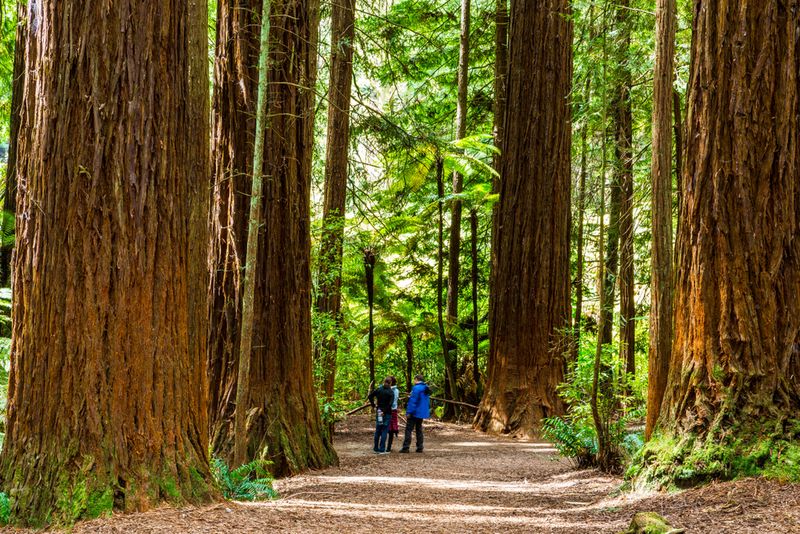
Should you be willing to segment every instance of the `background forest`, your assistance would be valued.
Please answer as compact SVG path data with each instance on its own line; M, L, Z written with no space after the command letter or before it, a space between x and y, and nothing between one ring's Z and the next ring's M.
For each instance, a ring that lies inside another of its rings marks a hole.
M0 480L12 496L8 518L26 524L67 523L113 510L137 511L156 501L206 501L216 493L211 471L246 464L261 481L337 463L332 430L345 416L364 408L366 395L387 375L396 376L404 394L421 372L433 389L436 416L490 432L548 439L576 463L655 484L689 486L719 478L766 473L798 480L797 321L785 318L796 308L795 186L798 76L780 77L798 63L767 43L790 43L797 50L797 14L776 1L743 13L720 10L722 28L768 28L749 49L715 33L714 8L686 0L551 0L536 8L504 0L314 0L177 2L174 12L148 1L129 11L45 1L64 20L82 20L74 33L43 7L0 1L0 148L3 207L0 259L0 373L4 446ZM26 490L42 480L55 491L45 497ZM37 452L23 445L36 438Z

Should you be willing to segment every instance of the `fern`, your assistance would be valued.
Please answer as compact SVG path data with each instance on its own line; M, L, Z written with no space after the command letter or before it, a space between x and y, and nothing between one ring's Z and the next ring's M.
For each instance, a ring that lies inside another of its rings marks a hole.
M597 446L594 432L592 428L580 426L559 417L551 417L543 420L542 431L544 437L552 442L561 455L575 461L579 467L591 467L596 464Z
M255 501L275 499L278 495L272 484L274 480L268 469L270 462L263 460L256 460L231 470L225 462L219 458L213 457L211 463L212 473L224 497L229 500L248 501Z

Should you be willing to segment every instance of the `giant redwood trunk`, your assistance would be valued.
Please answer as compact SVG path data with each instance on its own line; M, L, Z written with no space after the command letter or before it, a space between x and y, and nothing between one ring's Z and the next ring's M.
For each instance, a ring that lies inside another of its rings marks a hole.
M800 240L800 128L800 11L778 0L766 0L732 9L724 1L696 2L690 85L681 231L675 303L675 334L669 378L659 421L660 431L698 444L713 445L717 440L742 445L772 437L796 441L800 416L800 354L797 349L800 338Z
M18 149L17 255L14 267L13 340L6 439L0 462L1 486L12 498L11 521L31 524L64 523L117 510L141 510L162 501L199 502L210 496L205 399L204 331L191 307L204 302L205 290L190 279L205 267L197 264L195 214L203 209L198 197L207 184L206 125L200 123L206 107L207 83L198 84L198 66L204 64L206 40L197 41L207 13L204 2L150 0L97 2L43 0L29 3L27 17L31 30L26 37L26 88Z
M350 126L350 106L353 69L352 61L355 32L355 0L336 0L331 4L331 38L329 98L323 214L323 231L319 252L317 312L328 316L336 331L334 335L322 341L316 350L323 369L323 385L327 400L333 399L336 373L337 337L341 319L341 276L348 169Z
M572 28L568 2L564 0L547 0L532 9L522 2L512 3L509 68L504 146L501 171L497 264L490 320L490 358L485 393L475 420L476 427L487 431L530 435L537 432L542 418L563 412L564 406L555 389L563 379L566 330L569 325L569 222L570 198L570 109L568 101L572 75Z
M259 235L250 382L250 400L247 410L248 458L269 458L277 475L328 465L336 459L329 440L323 435L312 375L309 208L313 125L313 110L319 6L316 0L273 0L270 36L269 110L270 124L265 141L263 227ZM241 269L244 264L250 183L248 167L252 159L260 22L261 2L228 0L219 3L214 102L213 150L215 171L212 259L209 366L212 451L231 461L234 442L233 429L238 365Z

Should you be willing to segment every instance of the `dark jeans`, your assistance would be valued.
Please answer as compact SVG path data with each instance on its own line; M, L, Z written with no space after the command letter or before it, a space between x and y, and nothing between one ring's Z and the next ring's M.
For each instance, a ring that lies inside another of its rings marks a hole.
M379 423L378 424L376 420L376 428L374 436L374 452L385 452L386 448L386 443L389 426L389 422Z
M420 453L423 449L423 441L424 439L422 425L423 419L411 416L408 416L405 428L405 434L402 449L405 450L409 449L411 442L412 431L415 431L416 435L416 450Z
M392 431L390 430L388 434L388 441L386 451L389 452L391 451L394 437L398 435L400 433L397 431Z

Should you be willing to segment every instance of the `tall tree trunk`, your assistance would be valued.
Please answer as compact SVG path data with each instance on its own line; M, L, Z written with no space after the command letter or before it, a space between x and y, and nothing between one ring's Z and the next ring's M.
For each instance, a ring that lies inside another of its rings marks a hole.
M208 176L204 174L206 125L199 130L208 84L194 85L205 44L197 41L197 25L207 17L202 2L140 0L136 2L90 3L73 0L45 0L29 4L28 23L38 31L26 33L26 86L38 88L25 94L17 155L17 173L21 178L17 220L18 252L14 267L13 340L6 441L0 460L3 490L12 496L11 520L26 524L65 523L115 510L142 510L161 501L199 502L210 496L203 362L199 355L204 334L189 306L204 300L204 289L189 278L205 268L194 264L192 216Z
M375 359L374 354L375 350L374 327L374 268L376 260L374 252L369 249L364 249L364 256L365 278L368 300L369 319L368 342L368 360L370 384L369 389L371 390L376 387L375 372Z
M680 235L682 200L682 184L683 162L683 133L684 125L681 104L681 95L677 90L673 90L673 122L674 140L675 162L676 190L677 218L676 231L676 235ZM673 265L679 265L678 252L679 254L679 244L676 238L674 246L674 252Z
M648 399L645 435L649 439L657 419L664 393L669 367L672 338L672 285L672 185L671 158L672 142L670 129L676 18L676 0L657 0L656 27L657 31L654 88L652 143L652 246L651 291Z
M495 11L495 55L494 78L493 129L494 144L498 151L493 155L493 168L499 174L501 170L504 134L505 113L507 94L508 56L508 0L496 0ZM492 215L489 290L490 295L494 293L497 264L497 237L499 230L499 202L492 205ZM500 191L500 176L494 176L492 180L492 193L498 195ZM493 302L490 297L489 306L489 317L493 316L491 310ZM489 368L492 355L491 350L488 355L487 368Z
M234 418L234 461L236 466L241 466L247 463L247 449L248 439L246 427L246 409L250 394L250 377L254 314L254 302L259 230L263 223L261 213L263 182L262 174L264 149L264 137L268 120L266 111L269 91L268 78L270 0L263 0L260 34L258 74L257 101L250 204L248 221L246 259L242 294L242 316L240 332L239 366L237 376L236 407Z
M569 221L570 199L570 108L568 100L572 75L572 25L567 0L546 0L535 10L520 2L513 4L510 46L510 61L500 197L497 266L490 323L491 354L485 393L475 420L476 427L489 431L520 434L537 433L542 417L563 413L564 406L556 391L563 378L564 331L569 325Z
M800 410L800 351L800 300L796 297L800 281L800 155L798 116L800 112L800 12L777 0L765 0L740 9L726 9L726 3L715 0L698 5L695 12L683 197L684 217L679 241L681 249L676 288L675 336L670 371L658 428L687 447L739 447L730 456L742 458L752 444L756 455L782 446L769 446L767 439L781 439L797 445ZM797 470L790 457L774 454L766 462L786 462L786 469ZM730 476L736 476L735 467L723 458L713 457ZM713 466L697 476L714 476Z
M609 221L606 227L607 233L605 243L606 249L604 257L603 277L601 279L601 290L604 294L603 299L603 304L600 308L601 335L598 340L602 345L610 344L613 340L613 321L619 265L620 221L622 197L622 181L621 173L615 168L611 182L608 201L608 209ZM612 132L603 131L605 145L605 138Z
M616 156L616 171L620 188L620 214L619 225L620 247L619 282L620 300L620 355L627 373L635 373L635 311L634 288L634 251L633 240L634 236L633 211L633 127L631 97L632 76L627 60L630 54L630 0L620 0L617 9L617 26L620 32L619 67L617 82L617 101L615 106Z
M329 439L323 432L312 377L310 258L310 183L313 140L313 111L319 7L317 0L273 0L269 44L269 103L270 127L265 137L263 214L264 224L259 235L249 400L247 414L248 458L264 457L272 461L274 474L281 475L328 465L337 460ZM226 0L219 2L214 101L215 192L211 324L209 363L213 452L230 461L233 453L235 398L237 386L239 335L238 326L241 316L241 268L247 258L245 252L249 177L253 146L261 1Z
M412 380L414 375L413 371L414 359L414 344L412 335L410 330L407 330L405 334L406 365L406 391L410 393L412 386Z
M584 281L584 263L585 259L584 244L584 224L586 204L586 182L588 171L587 163L588 149L587 145L588 129L588 117L581 129L581 137L580 176L578 198L577 258L577 266L575 280L575 305L573 325L573 339L571 347L570 358L573 363L577 361L581 342L582 316ZM585 102L587 102L590 94L590 78L586 79L586 97Z
M480 381L479 358L479 321L478 298L478 274L479 270L478 259L478 215L476 209L471 209L470 214L471 244L471 278L472 316L472 363L473 379L475 386L476 395L480 395L481 387Z
M326 398L330 401L334 394L338 335L341 324L341 275L347 188L350 127L350 106L353 69L352 61L355 32L355 0L336 0L331 4L331 43L328 118L323 213L323 231L319 248L318 293L315 307L318 314L328 316L335 329L335 335L329 336L315 350L323 370L323 385Z
M463 192L463 176L458 172L453 172L452 189L454 197L451 202L451 222L449 246L447 292L447 318L448 364L451 369L450 373L446 373L446 377L457 377L458 348L456 334L458 326L458 312L461 240L462 202L458 196ZM466 137L468 96L470 36L470 0L461 0L461 15L458 75L458 91L456 121L456 141ZM456 415L455 404L447 403L444 408L444 418L451 418ZM459 388L455 380L450 385L451 398L460 398Z
M3 210L7 213L12 214L16 211L17 193L17 152L16 148L19 143L21 117L25 79L25 45L27 25L26 2L18 1L16 5L16 27L14 57L12 77L12 95L10 119L10 142L5 183ZM13 246L0 245L0 287L9 287L11 283ZM4 227L0 235L7 236L11 229ZM0 222L5 225L8 216L0 217Z
M444 318L443 286L444 244L444 217L443 213L444 191L443 162L442 158L438 156L436 164L438 227L437 246L437 317L440 341L445 370L444 391L446 398L451 399L452 395L451 385L455 385L455 375L449 360L449 350Z

